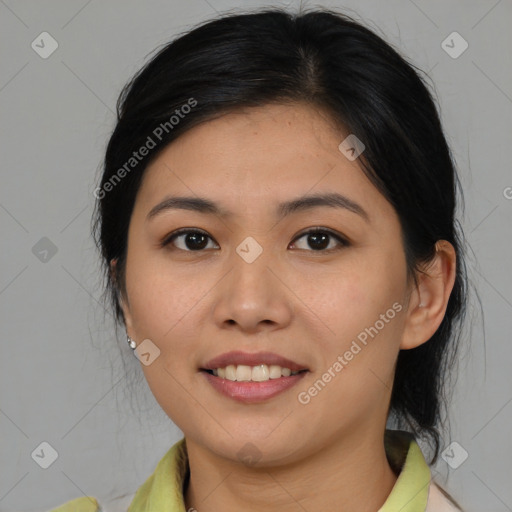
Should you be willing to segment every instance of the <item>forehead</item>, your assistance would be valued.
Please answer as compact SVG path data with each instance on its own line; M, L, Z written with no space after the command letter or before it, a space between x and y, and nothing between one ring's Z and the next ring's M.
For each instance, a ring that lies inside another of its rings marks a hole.
M180 150L187 151L192 146L228 160L243 162L250 166L252 162L266 161L268 163L273 159L292 159L317 156L321 150L328 151L338 147L346 130L341 127L336 127L334 121L324 111L308 105L299 103L287 105L272 104L259 107L245 108L203 123L186 133L173 143L177 154ZM267 151L263 153L259 152L263 147ZM201 143L201 149L196 145Z
M357 160L351 161L345 157L338 147L349 133L343 127L337 126L325 112L308 105L295 104L291 105L269 105L237 111L203 123L189 130L163 150L147 169L139 193L147 211L168 192L211 197L231 211L246 211L254 204L275 203L310 193L327 192L337 192L352 196L355 201L386 207L387 202L365 176Z

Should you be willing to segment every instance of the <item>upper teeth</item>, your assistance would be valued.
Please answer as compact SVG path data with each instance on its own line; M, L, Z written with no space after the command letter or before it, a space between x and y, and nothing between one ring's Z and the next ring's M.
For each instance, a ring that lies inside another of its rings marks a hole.
M276 379L283 376L286 377L300 373L297 371L292 372L289 368L285 368L277 365L271 365L261 364L256 366L240 365L230 365L224 368L219 368L212 370L214 375L233 381L266 381L270 379Z

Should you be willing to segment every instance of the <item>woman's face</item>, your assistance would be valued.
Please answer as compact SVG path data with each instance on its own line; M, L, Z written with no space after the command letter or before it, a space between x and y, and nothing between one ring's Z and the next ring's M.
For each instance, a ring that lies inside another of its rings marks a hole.
M306 105L270 105L230 114L195 127L167 147L147 169L136 201L129 228L126 274L127 301L123 306L129 335L139 343L145 340L141 367L156 400L189 439L216 454L234 460L257 458L268 465L292 462L316 452L348 436L356 439L384 429L397 355L405 335L407 300L410 292L399 220L393 208L362 172L357 159L351 161L338 147L349 134L338 131L325 115ZM153 209L169 198L203 199L216 207L194 207L192 201ZM170 235L186 227L186 232L169 241ZM278 366L302 372L290 376ZM212 374L204 370L234 366ZM243 379L236 382L220 376ZM316 227L320 233L307 235Z

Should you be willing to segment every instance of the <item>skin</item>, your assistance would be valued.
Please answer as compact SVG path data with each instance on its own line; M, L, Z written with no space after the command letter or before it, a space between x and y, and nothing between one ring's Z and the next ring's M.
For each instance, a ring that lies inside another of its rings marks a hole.
M383 441L396 360L399 349L410 349L428 341L441 323L454 282L456 253L448 242L439 241L435 258L415 285L408 277L399 220L392 206L362 173L357 159L350 162L337 147L348 134L311 105L267 105L232 113L195 127L164 149L146 170L129 226L125 295L122 305L128 334L138 343L149 337L161 353L149 366L140 364L157 402L186 435L191 475L185 494L186 508L193 507L199 511L272 510L376 511L385 502L397 479L387 461ZM274 352L307 366L309 372L298 385L261 404L242 404L216 392L198 369L212 357L233 350ZM396 302L404 307L306 406L297 400L298 393L308 389L346 351L359 333L376 322ZM277 203L320 192L339 192L358 204L368 213L368 221L351 210L322 206L279 219L275 212ZM202 196L218 203L232 215L222 216L184 210L168 210L147 221L148 211L169 195ZM158 245L167 235L182 227L203 230L211 237L202 251L191 251L184 235L165 247ZM350 241L347 246L330 237L327 249L315 250L303 233L314 227L328 228ZM250 265L236 253L237 246L250 235L264 250ZM260 457L257 465L243 465L238 454L248 442L256 446Z

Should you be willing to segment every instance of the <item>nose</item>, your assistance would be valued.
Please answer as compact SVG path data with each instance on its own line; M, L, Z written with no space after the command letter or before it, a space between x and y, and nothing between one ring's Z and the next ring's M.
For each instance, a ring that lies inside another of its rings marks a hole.
M290 323L293 313L293 293L287 288L285 280L276 259L272 257L271 251L264 250L254 261L250 262L235 252L231 257L229 263L231 269L215 289L214 293L213 318L218 327L222 329L238 329L246 333L256 333L263 330L271 330L284 328Z

